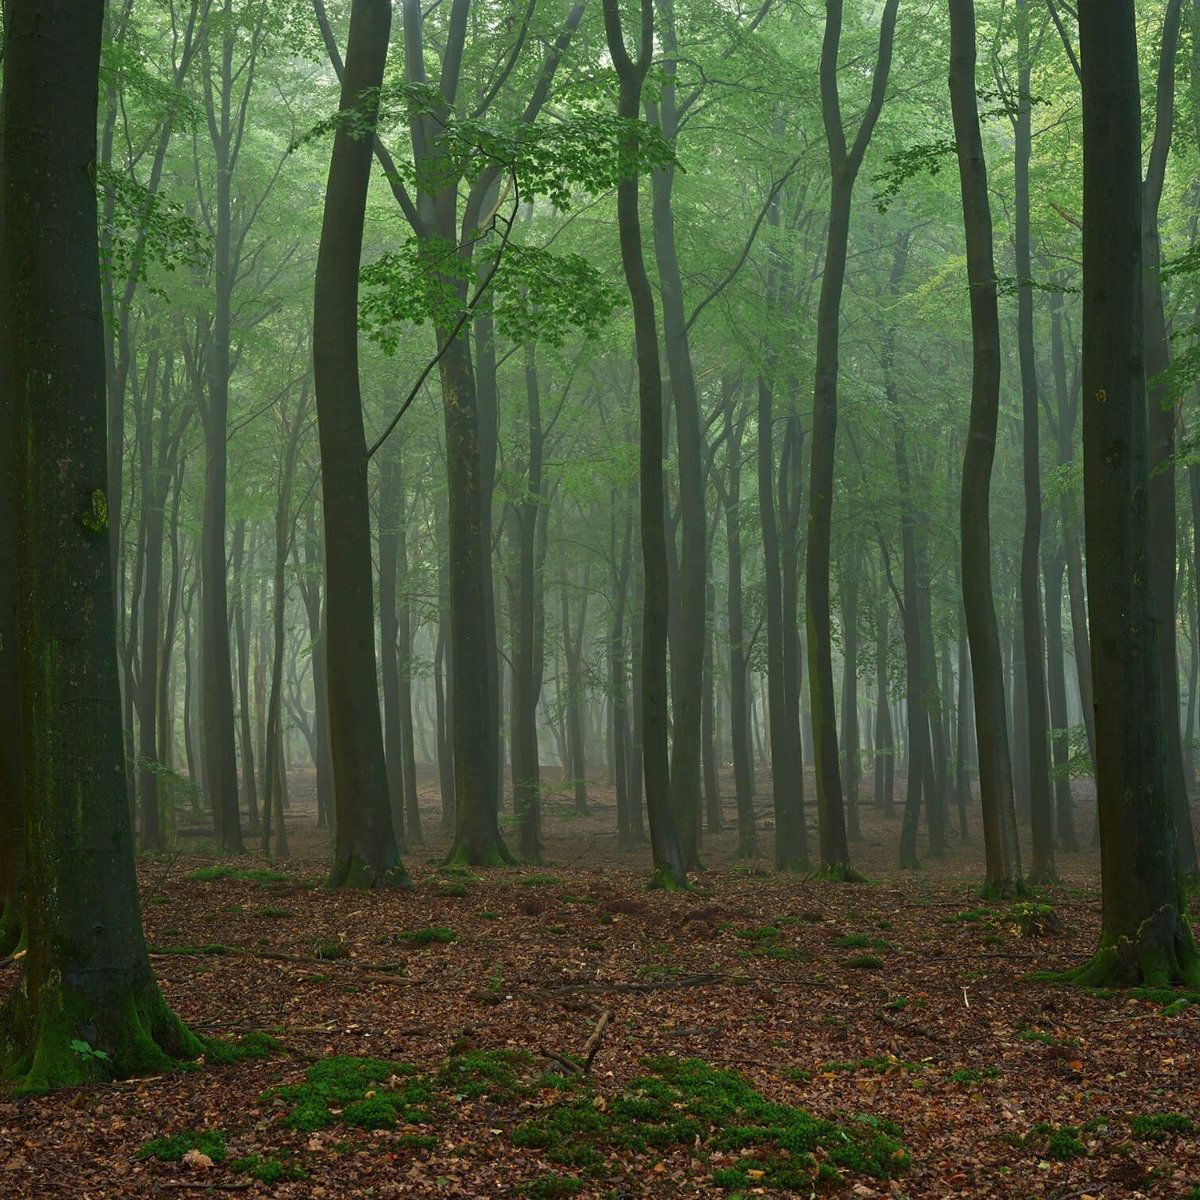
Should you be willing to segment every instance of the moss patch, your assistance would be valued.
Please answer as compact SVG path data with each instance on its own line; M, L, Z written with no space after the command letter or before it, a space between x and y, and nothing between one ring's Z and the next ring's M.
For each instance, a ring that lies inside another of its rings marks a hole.
M199 882L214 882L225 880L263 884L286 882L289 878L285 873L270 869L243 869L218 864L198 869L190 873L188 879Z
M194 1149L206 1155L215 1163L222 1162L226 1155L227 1134L221 1130L186 1130L177 1134L148 1140L140 1146L135 1155L138 1160L181 1161L186 1153Z
M372 1129L391 1128L399 1122L416 1125L429 1119L433 1093L428 1081L416 1077L416 1069L408 1065L370 1058L334 1056L316 1063L307 1071L303 1082L272 1089L264 1094L264 1099L280 1099L291 1107L283 1122L289 1127L308 1132L329 1127L339 1122L356 1127Z
M702 1158L705 1152L744 1153L735 1167L714 1170L711 1177L716 1185L726 1189L753 1186L791 1190L808 1190L819 1177L843 1168L884 1179L898 1173L908 1163L908 1154L898 1139L899 1130L889 1123L863 1117L843 1124L817 1118L801 1108L769 1101L741 1076L694 1059L657 1058L644 1062L647 1072L609 1102L586 1095L556 1101L542 1115L516 1128L511 1136L515 1145L540 1149L551 1162L569 1162L581 1150L650 1153L673 1147L694 1147Z

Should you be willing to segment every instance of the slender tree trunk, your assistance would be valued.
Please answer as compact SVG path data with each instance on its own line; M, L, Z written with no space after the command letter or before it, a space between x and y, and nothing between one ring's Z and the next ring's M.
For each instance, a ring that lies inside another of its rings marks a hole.
M963 597L971 661L986 861L986 888L996 894L1010 893L1021 884L1019 844L1017 840L1001 660L991 578L990 487L998 419L1000 367L999 331L990 208L975 85L976 46L974 0L950 0L951 55L950 84L964 217L973 337L973 372L971 414L964 457L960 512Z
M400 713L400 685L398 655L399 620L397 605L399 530L404 518L404 504L399 442L385 444L380 469L378 503L380 669L383 699L383 720L385 759L392 824L398 845L403 848L405 841L404 761Z
M1031 95L1030 7L1028 0L1016 0L1018 39L1018 90L1015 123L1015 263L1018 280L1018 348L1022 392L1024 516L1019 582L1029 765L1029 797L1032 839L1031 883L1050 883L1058 876L1054 859L1054 820L1051 793L1049 723L1040 586L1042 501L1037 378L1036 374L1030 229L1029 167L1032 150Z
M1048 661L1048 691L1054 774L1055 825L1059 846L1068 853L1078 851L1068 765L1069 761L1067 701L1062 621L1062 598L1065 564L1062 552L1046 553L1043 564L1046 604L1046 638Z
M316 274L313 344L324 507L326 578L337 582L326 594L326 656L335 798L335 847L330 886L371 886L408 883L393 834L376 679L371 548L366 452L359 381L357 328L359 267L373 144L340 125L334 135ZM392 8L386 0L353 0L340 109L354 109L373 127L387 53Z
M643 571L642 669L642 751L655 884L676 889L686 885L684 853L671 803L667 670L666 666L668 606L664 510L662 390L654 300L644 261L638 199L638 176L626 173L618 184L617 209L621 258L633 314L639 384L640 440L640 498ZM618 0L603 0L607 42L619 78L618 116L628 122L636 121L641 110L643 84L649 68L653 45L653 0L641 0L639 51L634 61L625 48Z
M738 857L752 857L757 853L754 811L754 769L748 697L748 670L743 608L742 553L740 519L740 495L742 440L746 417L742 415L736 422L733 417L733 396L727 396L725 411L725 436L727 467L724 499L727 554L727 586L726 590L730 688L730 730L738 827Z
M706 610L703 673L703 700L701 730L702 767L705 804L705 831L709 834L719 833L722 828L721 801L717 767L713 629L715 622L715 588L710 580L706 588Z
M875 680L877 694L874 755L874 799L884 816L890 818L894 816L895 745L888 686L890 638L890 617L891 601L885 588L881 588L880 598L877 606Z
M859 842L862 838L859 816L859 806L861 779L861 752L858 715L858 620L861 556L857 547L851 547L844 570L842 584L843 668L842 693L842 785L847 807L848 834L851 840Z
M250 589L248 585L246 562L246 524L244 519L238 521L234 529L232 561L235 593L234 628L238 665L239 710L241 743L242 786L247 798L249 832L257 832L260 824L254 754L254 742L251 719L249 642L247 631L250 612ZM252 541L249 558L253 558L254 545Z

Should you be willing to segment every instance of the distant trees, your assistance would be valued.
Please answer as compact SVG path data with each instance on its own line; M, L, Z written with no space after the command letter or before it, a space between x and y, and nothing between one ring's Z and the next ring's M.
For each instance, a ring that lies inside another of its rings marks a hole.
M0 1014L0 1075L40 1090L116 1075L149 1074L200 1052L201 1046L167 1008L154 981L142 932L123 757L107 494L104 343L97 228L97 200L93 177L103 4L42 0L10 0L6 7L0 174L0 262L5 263L0 318L6 425L0 432L13 450L16 612L27 878L24 913L27 948L20 981Z

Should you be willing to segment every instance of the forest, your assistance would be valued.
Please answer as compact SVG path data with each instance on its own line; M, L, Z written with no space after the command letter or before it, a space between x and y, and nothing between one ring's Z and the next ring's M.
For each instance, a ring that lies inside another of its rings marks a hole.
M1200 0L0 0L0 1200L224 1194L283 1197L814 1197L1200 1200L1200 872L1194 827L1200 762Z

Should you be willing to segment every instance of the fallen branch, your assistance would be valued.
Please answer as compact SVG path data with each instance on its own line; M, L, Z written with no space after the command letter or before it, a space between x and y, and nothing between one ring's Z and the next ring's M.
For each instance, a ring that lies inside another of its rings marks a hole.
M606 1009L602 1012L593 1032L585 1044L582 1054L584 1062L584 1073L590 1072L593 1061L599 1049L605 1031L613 1016L611 1009Z

